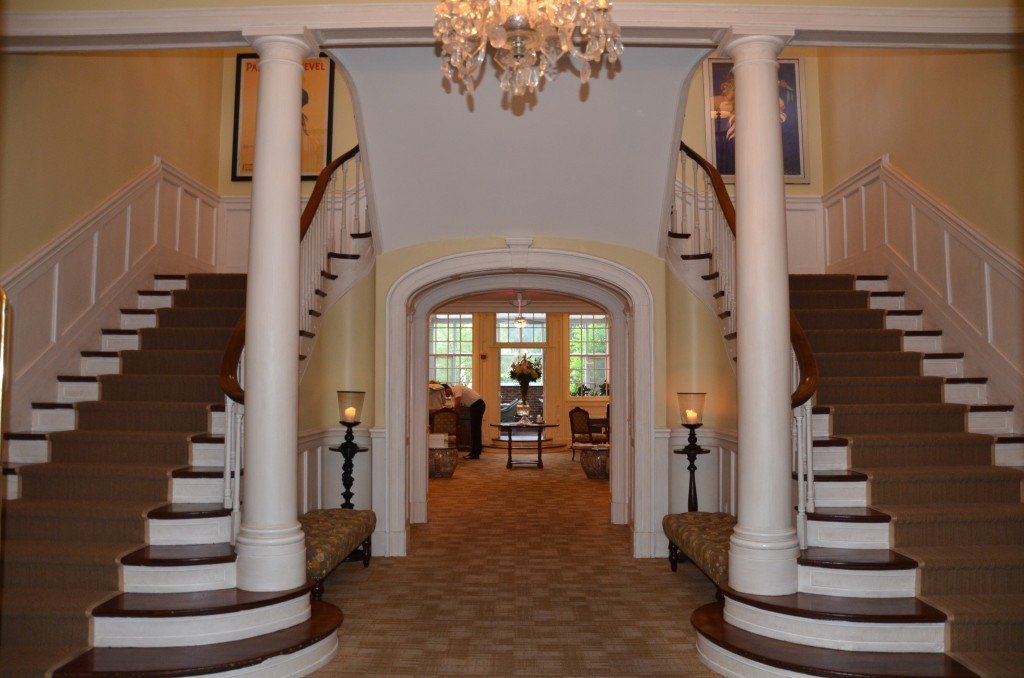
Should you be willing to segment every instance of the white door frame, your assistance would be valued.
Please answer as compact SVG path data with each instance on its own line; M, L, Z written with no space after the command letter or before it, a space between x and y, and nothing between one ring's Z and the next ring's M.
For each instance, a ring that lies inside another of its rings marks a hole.
M407 553L407 525L426 520L427 465L426 452L427 387L427 319L432 309L458 296L497 289L531 288L561 292L584 298L604 308L611 318L611 347L615 354L611 382L617 394L612 400L612 420L624 424L612 427L612 449L626 451L610 458L611 523L632 525L634 557L653 557L661 536L660 522L668 507L668 461L665 455L655 453L654 404L654 318L653 293L641 277L618 263L597 257L570 251L530 249L531 240L509 239L509 249L477 251L443 257L409 270L392 285L386 298L384 412L384 453L374 468L386 473L385 497L374 496L374 506L387 534L386 555L399 556Z

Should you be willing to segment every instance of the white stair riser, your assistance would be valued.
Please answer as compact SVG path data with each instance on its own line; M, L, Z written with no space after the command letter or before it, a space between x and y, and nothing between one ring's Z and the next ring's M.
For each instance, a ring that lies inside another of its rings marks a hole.
M964 360L961 358L924 358L922 372L923 376L934 376L950 378L957 378L964 377Z
M830 521L807 520L807 535L808 545L832 548L873 549L890 549L890 534L889 523L865 523Z
M0 487L3 491L2 498L12 500L20 498L20 485L18 475L4 475L2 483Z
M939 336L904 336L902 340L902 347L904 351L928 353L939 353L943 351L943 339L940 334Z
M77 424L77 418L76 411L72 409L33 408L32 412L31 427L31 432L36 433L41 433L71 430L75 428Z
M855 283L855 289L860 291L881 292L889 291L889 285L888 280L857 280Z
M171 295L149 295L137 294L137 308L142 309L152 309L169 308L172 304L172 299Z
M192 466L223 466L225 462L225 452L223 443L191 443L190 462Z
M987 395L987 384L964 383L960 384L944 384L944 402L950 403L967 404L985 404L988 402Z
M920 315L909 316L905 315L887 315L885 321L885 329L895 329L909 331L914 331L923 330L923 317Z
M867 507L866 491L867 485L865 481L857 482L825 482L815 479L814 490L815 507Z
M975 433L995 435L1002 435L1012 433L1012 412L970 412L968 416L968 432Z
M157 318L155 314L144 314L122 313L120 319L120 329L128 330L131 329L151 328L157 326Z
M210 432L214 435L224 435L225 429L226 415L224 411L212 411L209 420Z
M729 624L759 635L809 646L854 651L877 652L944 652L945 625L941 623L866 623L813 619L771 612L735 601L727 597L725 602L724 619Z
M1024 443L997 443L995 446L994 463L999 466L1005 466L1024 467Z
M12 463L44 463L49 461L49 452L48 441L44 440L7 440L8 452L8 461Z
M327 665L337 653L339 648L338 633L331 633L322 640L301 650L284 655L275 656L257 665L219 673L217 675L223 678L238 678L244 676L250 678L301 678L312 675L318 669Z
M698 633L696 645L698 654L702 662L716 673L727 678L802 678L808 674L794 672L760 663L746 657L731 652L714 643Z
M231 516L208 518L161 520L147 519L147 545L185 545L223 543L231 540Z
M153 283L153 289L157 291L170 291L187 289L187 281L184 279L155 279Z
M847 446L829 446L827 447L814 447L813 454L813 467L816 472L821 471L844 470L849 469L848 452Z
M236 567L234 562L205 565L161 567L122 566L122 588L123 592L142 593L182 593L192 591L207 591L234 588L236 584Z
M798 565L799 592L831 596L868 598L916 597L917 570L853 570L815 567Z
M98 647L179 647L229 642L271 633L301 623L310 617L309 597L301 596L295 599L272 605L226 614L185 616L153 618L111 617L93 617L94 645Z
M222 478L172 478L172 502L181 503L214 503L221 502L224 497L224 483Z
M121 369L120 357L82 357L80 363L80 374L83 376L95 376L113 374L119 374Z
M138 350L139 346L139 338L137 334L129 335L125 335L103 334L101 340L101 350L108 351Z
M830 414L812 414L812 418L811 425L813 438L827 438L831 435L830 420Z
M905 307L905 297L885 296L880 297L876 296L871 296L869 303L869 309L903 310Z
M98 400L100 393L100 387L98 382L66 382L58 381L58 402L69 403Z

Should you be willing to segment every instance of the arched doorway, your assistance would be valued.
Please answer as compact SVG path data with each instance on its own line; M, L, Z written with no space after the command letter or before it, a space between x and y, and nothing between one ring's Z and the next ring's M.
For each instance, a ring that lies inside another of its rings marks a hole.
M384 453L375 464L374 478L385 477L383 486L374 481L375 508L385 522L390 556L406 554L406 524L425 521L427 483L426 440L426 354L427 318L432 308L460 296L490 290L528 287L579 296L607 310L612 322L611 344L618 358L612 365L612 383L621 384L612 405L612 419L625 425L613 427L610 478L612 523L631 525L635 557L655 556L656 540L661 538L660 518L667 509L668 475L656 470L654 416L654 312L652 292L640 276L620 264L597 257L568 251L532 249L529 240L509 239L509 249L469 252L436 259L407 272L393 284L387 295L385 328L386 356L384 394ZM379 490L385 494L383 502L376 499Z

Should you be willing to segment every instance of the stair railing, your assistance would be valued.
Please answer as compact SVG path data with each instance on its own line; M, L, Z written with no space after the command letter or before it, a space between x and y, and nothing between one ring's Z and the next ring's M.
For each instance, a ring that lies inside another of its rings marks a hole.
M352 240L370 236L363 211L366 201L364 174L358 144L323 168L318 177L300 218L300 315L297 328L305 336L312 336L318 330L320 301L325 296L323 279L329 274L331 259L349 257ZM242 426L244 421L244 385L243 364L246 318L244 311L232 332L221 362L220 384L225 396L225 439L224 506L232 510L236 535L240 514L240 477L244 462Z
M8 295L4 289L0 286L0 433L5 432L5 414L10 405L8 395L10 360L10 351L12 340L10 333L10 325L11 307Z
M710 254L710 275L718 273L719 292L716 296L725 321L724 333L727 337L736 333L736 215L734 206L720 174L714 166L684 143L680 143L674 199L670 211L669 237L684 242L683 249L688 255ZM793 367L793 391L791 395L794 467L798 478L797 525L801 548L806 548L806 514L814 510L812 423L812 400L818 385L818 368L805 333L795 314L790 311L790 332Z

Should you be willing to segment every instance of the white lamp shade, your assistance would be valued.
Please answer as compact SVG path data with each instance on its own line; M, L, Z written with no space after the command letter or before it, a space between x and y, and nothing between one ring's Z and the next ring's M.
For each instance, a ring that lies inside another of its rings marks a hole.
M677 399L678 407L681 423L686 424L701 424L703 420L704 406L705 405L706 393L677 393Z
M340 420L343 422L353 422L358 421L362 411L365 394L363 391L337 391L338 403Z

